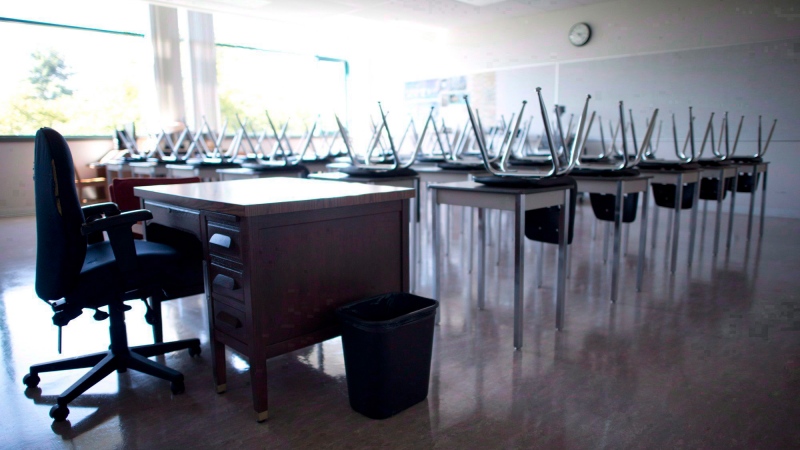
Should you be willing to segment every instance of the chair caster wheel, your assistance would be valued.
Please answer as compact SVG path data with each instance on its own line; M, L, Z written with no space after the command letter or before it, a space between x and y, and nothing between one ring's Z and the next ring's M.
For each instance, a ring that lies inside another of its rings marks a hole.
M185 392L185 386L183 381L172 381L171 384L170 388L173 395L177 395L181 394Z
M69 409L65 406L58 405L54 405L50 410L49 414L52 419L57 422L65 421L69 413Z
M35 374L29 373L24 376L22 381L27 387L28 388L33 388L37 387L40 381L40 379L37 374Z
M188 348L188 352L191 358L192 357L199 356L201 353L201 348L198 346L194 347L190 347Z

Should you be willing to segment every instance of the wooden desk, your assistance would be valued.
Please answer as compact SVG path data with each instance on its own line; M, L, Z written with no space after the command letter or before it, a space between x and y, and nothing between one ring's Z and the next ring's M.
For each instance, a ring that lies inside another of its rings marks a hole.
M334 310L339 306L368 297L394 291L409 291L409 237L409 199L415 195L412 189L290 178L257 179L135 188L135 193L154 217L153 222L195 234L203 241L206 290L213 372L218 392L226 391L225 346L233 349L249 359L254 407L258 422L268 418L268 400L266 359L335 337L340 333Z
M478 281L478 307L483 310L485 299L485 230L484 209L496 209L514 212L514 331L513 344L516 350L522 347L524 276L525 211L558 205L562 206L559 222L558 276L556 294L556 328L560 330L564 324L567 254L567 246L569 231L570 191L568 186L557 186L548 188L525 189L521 188L491 187L471 181L463 182L436 184L431 185L433 253L434 257L434 299L441 301L440 285L440 260L438 206L445 204L479 208Z
M355 183L362 183L370 185L390 186L414 189L416 199L414 207L411 210L411 215L410 220L414 226L412 246L414 253L411 260L415 261L419 260L420 248L419 228L420 200L420 190L419 177L415 175L387 177L351 176L342 172L318 172L309 174L308 179ZM410 292L414 292L416 288L416 264L410 265Z

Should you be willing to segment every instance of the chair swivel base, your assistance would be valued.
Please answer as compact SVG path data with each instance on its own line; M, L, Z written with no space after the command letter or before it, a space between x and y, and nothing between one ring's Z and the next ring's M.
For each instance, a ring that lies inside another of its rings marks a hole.
M164 343L152 344L103 352L31 366L28 374L24 376L23 383L30 389L36 387L40 380L38 373L93 367L93 368L59 396L55 405L50 409L50 416L55 422L65 421L69 413L67 405L81 394L99 382L114 371L125 372L128 368L171 382L171 392L176 395L184 392L184 377L182 373L146 358L152 356L161 355L174 351L188 349L190 356L198 356L201 352L199 339L188 339Z

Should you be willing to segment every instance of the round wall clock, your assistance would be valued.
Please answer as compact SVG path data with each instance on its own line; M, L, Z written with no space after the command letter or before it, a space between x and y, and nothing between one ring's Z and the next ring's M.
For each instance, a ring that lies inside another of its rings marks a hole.
M569 32L569 39L572 44L576 46L582 46L586 44L590 40L591 34L591 28L587 23L581 22L572 26Z

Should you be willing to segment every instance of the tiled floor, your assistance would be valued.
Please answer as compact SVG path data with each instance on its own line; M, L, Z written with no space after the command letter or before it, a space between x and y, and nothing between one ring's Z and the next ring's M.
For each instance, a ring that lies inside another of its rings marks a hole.
M341 344L337 338L269 361L270 419L260 425L253 419L247 362L228 352L228 392L219 396L214 391L208 355L205 305L201 296L165 303L165 339L200 337L205 354L193 359L184 351L158 359L186 374L186 394L171 396L168 383L133 372L114 374L72 403L68 422L54 424L47 415L56 395L80 377L81 371L43 374L40 391L26 392L21 380L30 364L56 359L56 329L50 322L50 309L34 294L35 228L33 218L0 219L0 448L443 448L800 448L800 221L767 218L764 240L745 241L746 217L736 217L733 247L713 258L710 225L699 239L694 268L686 268L689 217L683 219L679 273L670 277L664 245L665 227L661 224L655 251L648 249L645 289L638 295L634 289L638 226L632 227L619 302L609 303L609 266L602 263L602 239L590 239L594 219L588 206L579 208L565 330L554 331L553 281L536 290L533 282L538 245L527 244L524 346L520 352L512 350L512 289L510 245L502 242L498 266L496 242L490 242L486 310L478 311L473 300L476 284L467 270L468 250L457 220L444 272L442 322L436 329L429 396L427 400L385 421L370 420L349 409ZM87 312L64 329L64 357L103 350L107 344L107 321L95 322ZM130 344L151 343L150 329L143 320L143 307L135 301L127 317ZM432 284L428 253L423 258L419 294L429 295ZM556 249L547 248L547 277L552 277Z

